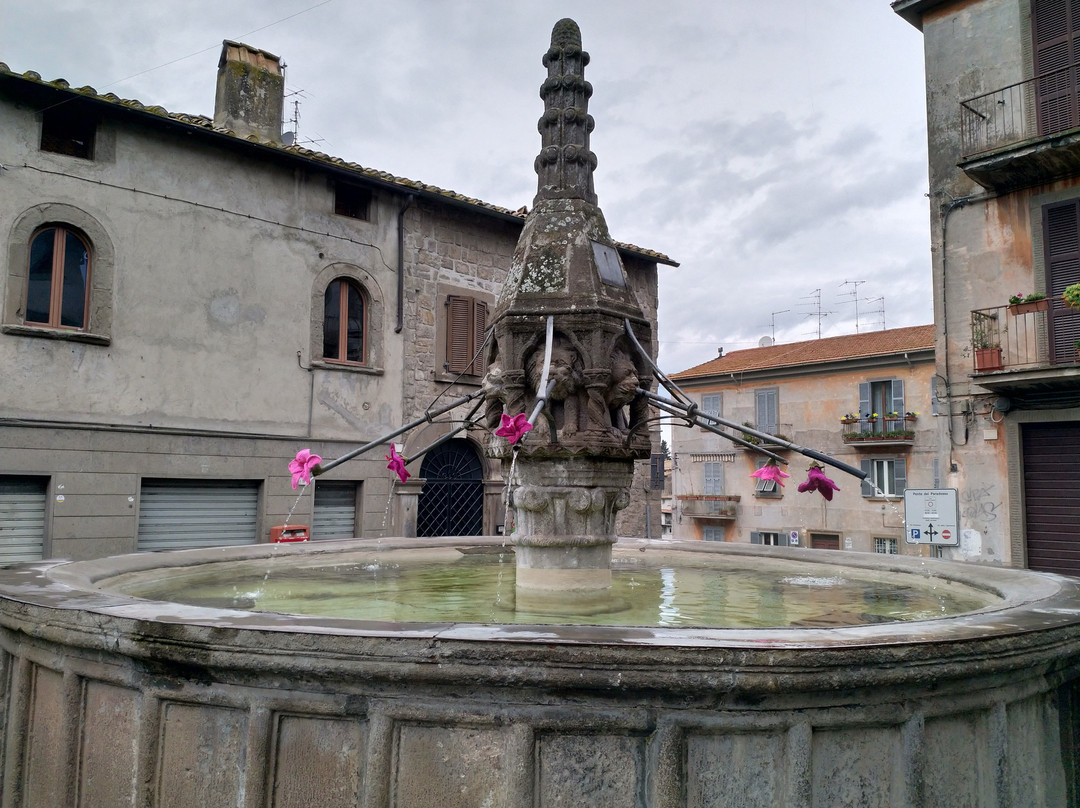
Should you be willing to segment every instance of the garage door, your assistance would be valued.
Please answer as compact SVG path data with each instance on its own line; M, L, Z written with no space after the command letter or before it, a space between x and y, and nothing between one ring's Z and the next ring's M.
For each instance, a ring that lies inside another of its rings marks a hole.
M257 541L257 514L259 483L255 481L232 481L144 480L141 487L137 549L141 551L165 550L251 544Z
M358 535L356 527L356 506L358 499L358 484L351 482L326 482L319 480L315 486L314 503L311 536L311 540L323 540L352 538Z
M1080 422L1060 422L1062 423L1022 425L1022 432L1026 530L1028 568L1080 577Z
M43 478L27 478L7 476L0 476L0 564L37 560L43 558L47 480Z

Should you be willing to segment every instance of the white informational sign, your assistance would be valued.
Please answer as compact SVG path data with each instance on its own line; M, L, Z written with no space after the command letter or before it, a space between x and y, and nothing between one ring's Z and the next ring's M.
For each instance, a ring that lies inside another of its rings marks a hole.
M957 489L905 489L905 519L907 543L955 546L959 545L959 515Z

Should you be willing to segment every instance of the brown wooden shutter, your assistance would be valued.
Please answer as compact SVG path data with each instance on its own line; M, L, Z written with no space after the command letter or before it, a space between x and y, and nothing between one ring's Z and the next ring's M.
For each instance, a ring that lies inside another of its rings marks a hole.
M1067 286L1080 282L1080 201L1074 200L1063 204L1047 206L1044 210L1044 237L1046 248L1047 290L1050 301L1049 313L1050 355L1051 363L1070 364L1077 361L1078 351L1076 344L1080 337L1080 311L1066 306L1061 296Z
M1080 55L1080 0L1035 0L1033 7L1034 72L1037 77L1036 84L1039 134L1045 135L1063 131L1078 126L1077 101L1077 71L1074 66Z
M487 327L488 308L484 302L471 297L458 295L448 295L446 304L447 310L446 355L445 369L451 373L477 375L482 375L485 367L484 358L479 355L473 363L473 358L482 346Z
M485 335L487 329L488 309L484 302L473 299L474 320L473 325L473 343L471 347L470 356L475 356L483 344ZM482 354L477 356L470 371L475 375L482 375L485 370L485 359Z
M447 300L446 369L453 373L463 373L468 366L471 355L469 351L470 339L470 322L471 298L455 295L448 295Z

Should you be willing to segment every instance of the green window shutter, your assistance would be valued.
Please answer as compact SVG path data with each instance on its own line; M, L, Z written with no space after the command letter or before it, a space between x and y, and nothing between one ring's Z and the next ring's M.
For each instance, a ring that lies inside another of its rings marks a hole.
M871 386L869 382L860 382L858 386L858 395L859 399L858 414L861 417L872 413L871 398ZM871 425L864 420L860 420L858 426L860 432L866 432L871 431Z
M872 484L870 475L872 471L872 461L867 458L860 459L860 467L862 471L866 472L868 476L861 481L861 493L863 497L872 497L874 494L874 489Z

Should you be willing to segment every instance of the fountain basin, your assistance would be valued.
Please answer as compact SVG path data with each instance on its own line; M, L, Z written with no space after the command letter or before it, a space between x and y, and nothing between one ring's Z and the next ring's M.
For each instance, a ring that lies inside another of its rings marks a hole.
M0 646L3 650L3 805L78 805L409 806L711 806L1076 805L1080 697L1080 581L1011 569L926 562L933 575L994 593L994 603L975 612L940 619L831 628L689 628L366 621L197 607L120 595L102 588L109 579L157 567L181 570L211 561L265 559L272 565L358 549L485 546L485 540L453 538L230 548L128 556L85 562L45 562L0 570ZM820 564L919 572L919 559L793 549L620 541L619 553L698 549L705 556L753 555L803 561L809 574Z

